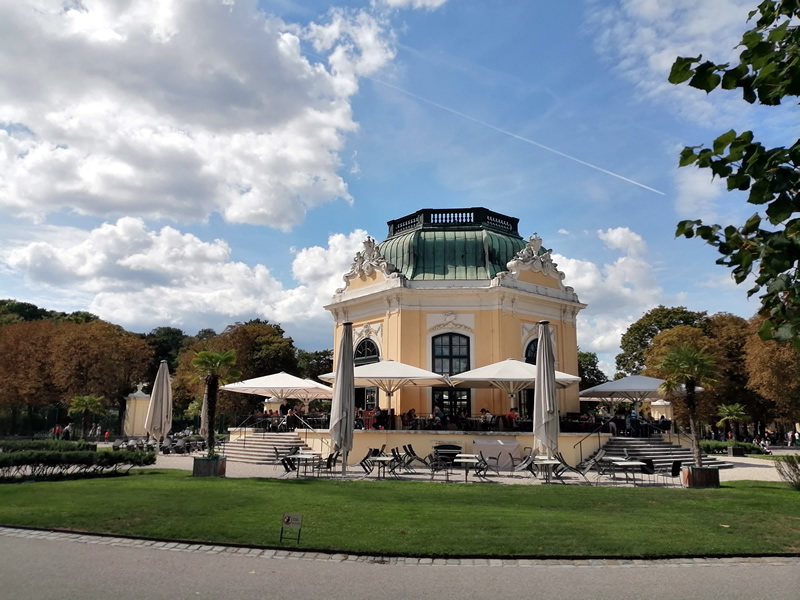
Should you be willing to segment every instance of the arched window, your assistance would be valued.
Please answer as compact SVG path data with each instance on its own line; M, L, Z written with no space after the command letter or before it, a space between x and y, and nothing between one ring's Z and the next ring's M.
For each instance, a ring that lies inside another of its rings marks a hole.
M354 353L354 365L357 366L374 363L379 361L379 353L377 345L370 339L363 339L357 346Z
M380 358L377 344L372 340L367 338L359 342L356 347L354 353L354 365L357 366L378 362ZM355 407L364 410L371 410L375 409L378 399L378 387L355 388Z
M538 341L539 343L538 336L530 342L526 348L525 353L525 362L531 364L536 364L536 358L538 347Z
M464 335L452 333L436 335L432 340L432 370L438 374L447 375L452 375L469 370L470 366L470 339ZM453 423L461 411L465 411L467 415L471 414L469 389L443 388L432 388L432 413L437 407L441 407Z

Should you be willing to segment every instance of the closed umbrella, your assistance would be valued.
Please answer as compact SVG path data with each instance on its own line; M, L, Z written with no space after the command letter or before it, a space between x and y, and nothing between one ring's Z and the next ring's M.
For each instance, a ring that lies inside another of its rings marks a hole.
M346 475L348 455L352 449L353 443L354 416L355 406L355 394L353 352L352 323L348 322L343 324L343 329L336 368L331 408L330 433L334 448L342 452L342 476Z
M144 424L145 431L152 437L157 440L164 438L172 428L172 392L169 372L167 362L162 360L156 375Z
M538 335L539 343L537 348L536 365L537 372L534 399L534 408L533 429L536 450L541 454L546 454L549 459L558 451L558 413L555 388L556 390L555 362L549 330L549 322L542 321L538 323L539 330Z

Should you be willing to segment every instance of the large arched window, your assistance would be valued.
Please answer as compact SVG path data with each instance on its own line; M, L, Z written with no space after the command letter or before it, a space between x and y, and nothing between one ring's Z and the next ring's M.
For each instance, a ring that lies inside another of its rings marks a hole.
M357 366L378 362L380 359L379 351L376 343L372 340L368 338L360 341L357 345L354 352L354 365ZM376 408L378 397L378 391L377 387L355 388L355 407L364 410L372 410Z
M532 340L527 346L525 352L525 362L531 364L536 364L536 356L538 348L538 341L539 343L538 337Z
M355 366L374 363L379 361L379 353L377 345L370 339L365 339L357 344L354 354L354 362Z
M469 370L470 366L470 339L465 335L451 333L434 336L432 340L432 370L438 374L447 375L452 375ZM468 415L471 414L470 399L470 389L465 389L443 388L432 388L432 413L438 407L442 408L453 423L462 410Z

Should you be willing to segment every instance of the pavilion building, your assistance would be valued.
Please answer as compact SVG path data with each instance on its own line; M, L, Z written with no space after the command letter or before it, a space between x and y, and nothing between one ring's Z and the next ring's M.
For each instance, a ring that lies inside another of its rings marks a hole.
M538 321L550 321L557 370L578 375L576 317L584 307L573 288L564 285L565 278L535 232L525 241L518 232L518 219L483 208L458 209L423 209L388 223L388 237L380 243L369 237L344 276L344 285L325 308L335 317L334 348L338 348L344 322L353 322L355 365L391 359L450 376L509 358L535 363ZM514 402L524 418L532 413L533 390L513 400L497 389L478 389L407 387L394 394L391 406L376 388L357 390L357 407L370 411L378 404L398 415L413 408L421 415L431 413L437 405L453 416L462 411L475 415L484 407L497 416L506 413ZM558 391L560 413L579 412L578 385Z

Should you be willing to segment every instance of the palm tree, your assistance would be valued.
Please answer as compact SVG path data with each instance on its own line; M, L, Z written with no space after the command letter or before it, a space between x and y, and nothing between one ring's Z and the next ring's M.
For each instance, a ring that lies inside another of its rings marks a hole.
M696 468L702 466L702 458L696 424L697 412L697 388L710 389L714 385L716 374L716 358L690 344L681 344L672 348L658 366L659 371L665 375L665 381L661 388L669 394L682 393L682 399L687 411L689 422L693 455Z
M722 418L717 422L717 427L723 427L726 423L730 424L733 431L734 440L737 439L738 430L734 429L740 421L741 423L747 419L747 414L743 405L739 403L733 403L735 404L724 405L720 405L717 412L718 416Z
M205 384L205 389L204 393L207 399L207 435L208 457L216 457L215 446L215 433L214 428L218 391L220 385L239 378L242 374L233 368L236 363L235 350L230 350L223 352L203 351L197 352L192 362L198 378L203 380Z
M82 414L82 421L81 438L85 440L90 414L101 415L106 415L106 407L104 398L94 395L74 396L69 402L69 407L68 412L71 414Z

